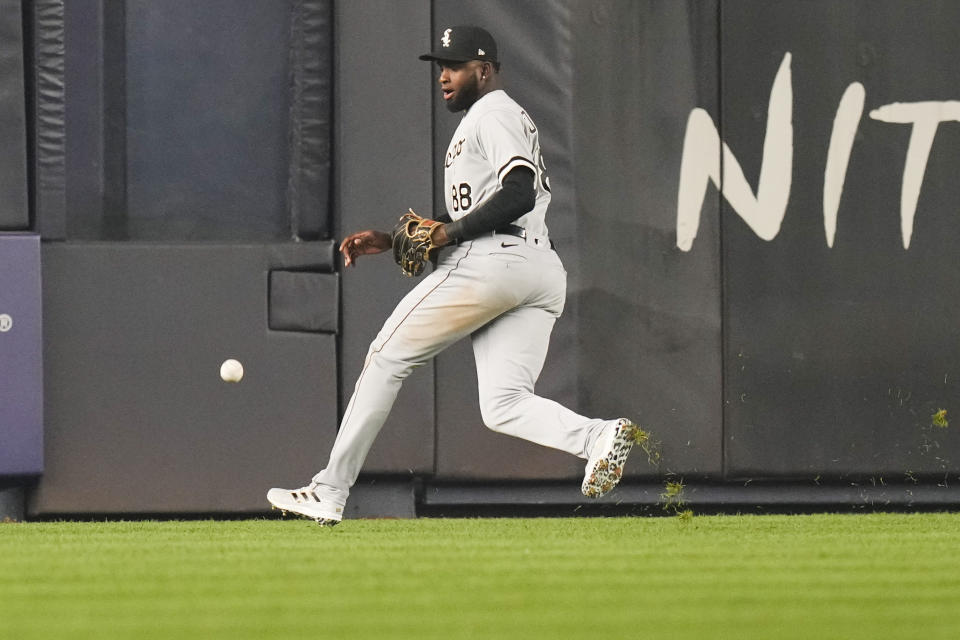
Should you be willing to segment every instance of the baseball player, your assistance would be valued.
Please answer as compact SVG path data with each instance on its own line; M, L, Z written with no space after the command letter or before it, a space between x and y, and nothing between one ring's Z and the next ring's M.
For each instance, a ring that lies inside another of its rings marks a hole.
M648 435L628 419L601 420L584 417L533 392L545 359L552 329L564 306L567 274L550 240L545 218L551 196L536 125L529 115L502 90L496 42L486 30L471 25L443 28L435 49L419 58L437 63L443 101L450 112L465 112L444 157L447 214L436 220L423 219L411 212L403 217L393 235L371 229L351 234L339 245L346 266L353 266L359 257L394 249L394 257L409 274L419 274L425 259L435 258L437 267L403 298L371 344L353 394L347 406L326 468L316 474L308 485L298 489L270 489L267 498L274 507L330 525L340 522L347 497L367 454L390 411L405 377L456 341L470 335L475 356L482 418L488 428L588 459L581 492L588 497L600 497L617 485L632 445Z

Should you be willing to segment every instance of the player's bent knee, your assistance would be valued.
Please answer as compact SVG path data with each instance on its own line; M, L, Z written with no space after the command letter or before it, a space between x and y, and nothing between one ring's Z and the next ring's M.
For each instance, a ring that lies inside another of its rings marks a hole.
M487 428L493 431L500 431L499 427L503 424L498 418L495 413L485 410L481 405L481 417L484 424Z
M521 415L521 402L527 394L513 391L487 395L480 398L480 406L481 416L485 426L496 432L509 432L511 424Z

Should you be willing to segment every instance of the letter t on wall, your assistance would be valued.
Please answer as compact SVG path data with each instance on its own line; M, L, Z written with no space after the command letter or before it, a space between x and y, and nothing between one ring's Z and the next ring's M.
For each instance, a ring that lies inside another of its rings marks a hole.
M930 151L940 122L953 121L960 121L960 101L928 101L922 102L888 104L871 111L869 115L873 119L886 122L913 125L905 161L901 193L901 230L904 249L909 249L914 223L915 212Z

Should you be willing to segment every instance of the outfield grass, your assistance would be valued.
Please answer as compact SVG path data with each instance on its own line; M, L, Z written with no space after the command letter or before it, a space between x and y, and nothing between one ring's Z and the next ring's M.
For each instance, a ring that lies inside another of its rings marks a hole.
M960 637L960 514L868 514L793 516L700 516L692 518L448 519L350 521L328 530L303 520L0 524L0 637L5 638L584 638L877 639L883 638L952 639Z

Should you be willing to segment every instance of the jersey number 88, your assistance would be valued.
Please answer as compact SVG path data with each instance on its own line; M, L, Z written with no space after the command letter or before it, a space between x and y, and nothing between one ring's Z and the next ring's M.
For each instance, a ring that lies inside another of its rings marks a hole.
M452 185L451 189L452 189L453 211L468 211L472 205L472 201L471 197L472 189L468 183L461 183L458 185Z

